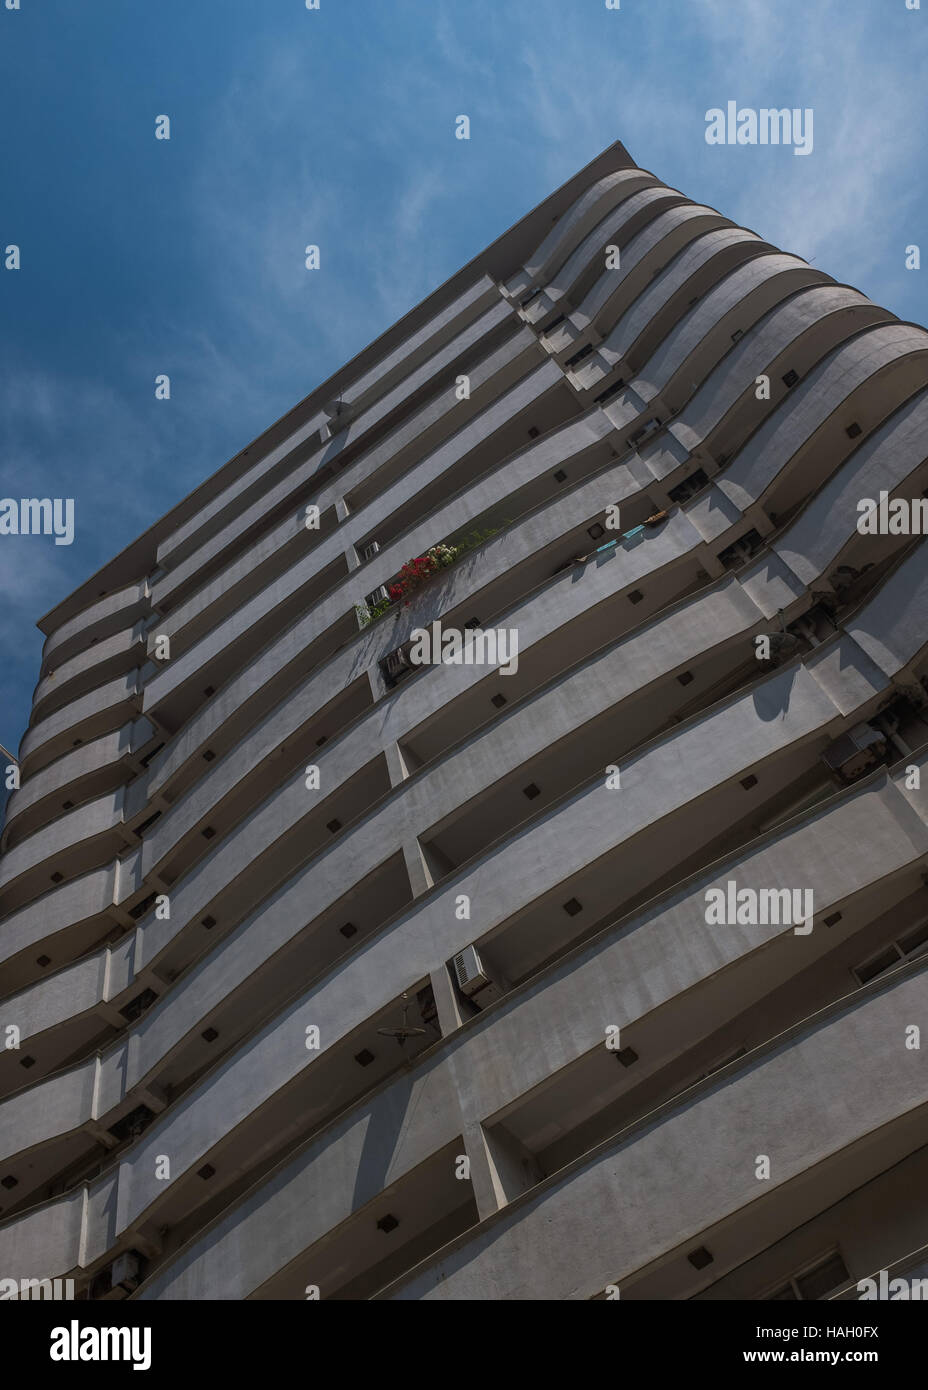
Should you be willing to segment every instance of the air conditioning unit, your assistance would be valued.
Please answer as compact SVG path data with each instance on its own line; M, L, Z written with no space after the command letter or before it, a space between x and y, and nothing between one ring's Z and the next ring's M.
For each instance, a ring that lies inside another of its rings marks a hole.
M833 742L822 755L823 762L847 781L852 781L877 764L886 751L886 740L884 735L868 723L860 723Z
M362 547L360 553L362 561L368 561L374 558L380 551L380 544L375 539Z
M487 972L475 946L469 945L453 957L452 964L457 984L461 992L482 1008L501 996L502 992Z
M365 596L365 602L368 607L372 607L384 600L389 598L389 594L386 586L382 585Z
M93 1280L90 1289L90 1298L110 1301L123 1299L135 1291L141 1281L143 1260L137 1251L133 1250L119 1255L110 1266L98 1273Z
M134 1290L138 1285L141 1279L141 1258L136 1251L127 1251L117 1257L113 1264L112 1271L112 1281L114 1286L118 1285L128 1291Z

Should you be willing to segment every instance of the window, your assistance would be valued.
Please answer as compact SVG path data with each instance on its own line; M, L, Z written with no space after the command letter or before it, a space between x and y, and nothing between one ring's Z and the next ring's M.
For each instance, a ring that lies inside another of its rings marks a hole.
M409 642L380 659L379 665L387 686L392 688L398 680L409 674L414 668L409 659L409 653L413 642Z
M849 1273L839 1252L834 1251L811 1266L790 1277L786 1284L767 1296L766 1301L783 1301L790 1300L815 1301L820 1299L849 1280Z
M909 932L904 934L861 964L852 968L851 972L861 986L906 959L912 959L928 950L928 920Z
M149 988L147 988L119 1011L128 1022L134 1021L158 999L157 994Z
M703 488L708 486L709 480L704 470L700 469L669 491L669 497L673 502L681 503L687 500Z
M736 568L748 560L762 548L763 540L757 530L753 529L722 551L718 556L719 560L726 569Z

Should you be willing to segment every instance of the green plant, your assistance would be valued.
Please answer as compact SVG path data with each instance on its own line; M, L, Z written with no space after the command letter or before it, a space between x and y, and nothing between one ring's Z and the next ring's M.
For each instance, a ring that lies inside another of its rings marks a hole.
M393 606L392 600L388 598L380 599L376 604L369 606L363 603L354 604L360 627L365 628L375 622L389 611Z
M453 546L460 555L476 549L490 539L500 533L509 522L504 520L498 527L482 528L476 528L453 542Z

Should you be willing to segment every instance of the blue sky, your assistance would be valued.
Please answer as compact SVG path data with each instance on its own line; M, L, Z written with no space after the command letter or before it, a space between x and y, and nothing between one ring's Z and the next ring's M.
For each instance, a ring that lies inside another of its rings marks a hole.
M916 12L897 0L627 0L614 12L594 0L328 0L315 12L297 0L52 0L0 0L0 246L20 245L22 269L0 271L0 497L74 497L77 535L69 547L43 537L0 537L0 741L15 750L27 722L42 646L34 621L361 348L616 138L662 179L857 287L907 320L928 322L928 155L925 144L928 0ZM798 158L789 147L707 146L705 112L731 100L742 106L813 108L814 152ZM905 247L921 245L925 270L905 270ZM303 267L307 242L321 246L321 270ZM155 400L154 378L170 374L172 400ZM155 140L155 117L170 115L171 141ZM471 117L471 140L453 138L459 114Z

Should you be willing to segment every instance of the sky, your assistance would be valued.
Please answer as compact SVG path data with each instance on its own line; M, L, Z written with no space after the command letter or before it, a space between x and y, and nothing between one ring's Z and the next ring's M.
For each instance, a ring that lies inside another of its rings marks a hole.
M70 546L46 536L0 536L0 743L15 752L26 728L41 657L37 619L443 281L616 139L662 180L861 290L905 320L928 322L927 0L797 0L624 0L613 10L602 0L324 0L313 11L299 0L0 0L0 498L74 498L76 532ZM733 100L741 108L787 107L813 111L813 149L801 157L790 146L708 145L706 113ZM906 269L906 247L920 246L926 269ZM155 377L170 376L171 399L156 400ZM307 244L320 247L319 270L304 266ZM470 140L454 138L459 115L470 117ZM170 140L156 140L156 119L170 117ZM10 245L20 247L20 269L5 268Z

